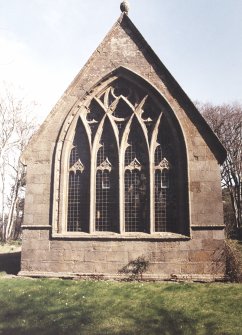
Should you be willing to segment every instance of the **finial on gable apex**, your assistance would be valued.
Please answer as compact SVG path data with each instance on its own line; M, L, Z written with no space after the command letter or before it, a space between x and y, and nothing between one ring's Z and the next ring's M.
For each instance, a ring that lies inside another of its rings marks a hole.
M125 0L120 4L120 8L122 12L128 14L128 13L130 6L128 1L126 0Z

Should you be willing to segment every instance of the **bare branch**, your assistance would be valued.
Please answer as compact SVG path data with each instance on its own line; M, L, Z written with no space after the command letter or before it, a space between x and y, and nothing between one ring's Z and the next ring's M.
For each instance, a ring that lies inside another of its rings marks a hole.
M10 237L14 228L14 223L16 220L17 206L19 194L24 183L20 180L23 178L23 169L19 161L20 156L25 147L36 128L36 123L34 119L31 115L35 105L34 103L27 103L23 98L19 99L14 96L11 90L6 87L0 92L0 196L1 200L0 215L2 223L2 236L4 240Z
M236 219L237 227L242 227L242 185L241 181L242 177L242 106L238 104L215 106L211 104L205 104L195 103L207 121L210 126L223 144L227 151L227 158L222 167L221 168L221 172L222 186L228 189L229 191Z

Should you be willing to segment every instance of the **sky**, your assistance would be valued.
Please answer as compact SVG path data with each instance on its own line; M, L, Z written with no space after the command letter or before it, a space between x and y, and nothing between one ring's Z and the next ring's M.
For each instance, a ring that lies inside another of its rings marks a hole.
M13 83L16 88L20 87L28 98L37 102L39 107L37 118L41 121L47 116L51 109L80 70L119 17L120 13L119 7L121 0L0 0L0 83L4 82ZM209 102L216 104L237 102L242 103L242 0L130 0L130 18L162 61L184 90L193 101Z

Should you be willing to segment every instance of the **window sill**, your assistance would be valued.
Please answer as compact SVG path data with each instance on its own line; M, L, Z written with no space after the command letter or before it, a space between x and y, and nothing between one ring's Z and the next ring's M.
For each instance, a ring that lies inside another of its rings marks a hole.
M87 233L74 233L68 232L70 233L53 233L52 236L53 239L64 239L71 240L75 239L84 240L97 240L95 239L102 240L170 240L190 240L190 237L188 236L175 233L164 232L160 233L154 233L150 234L146 233L125 233L121 234L109 232L96 232L91 234Z

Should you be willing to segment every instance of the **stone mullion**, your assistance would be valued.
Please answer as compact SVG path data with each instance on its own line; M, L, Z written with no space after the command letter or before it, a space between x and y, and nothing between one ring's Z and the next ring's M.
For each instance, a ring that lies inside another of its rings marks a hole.
M118 158L119 177L119 186L118 190L119 194L119 221L118 225L119 227L118 231L121 235L124 231L123 230L122 224L123 220L123 215L124 213L122 205L122 187L122 166L123 168L121 157L121 149L119 143L119 133L118 128L113 118L110 114L107 114L108 119L109 119L114 132L115 137L117 142Z
M149 146L148 133L147 128L143 119L142 118L142 114L141 107L142 109L144 103L147 98L147 95L143 100L138 107L136 112L136 116L141 127L142 128L144 137L147 145L149 156L148 158L149 162L149 171L150 191L150 221L149 226L148 228L150 233L154 233L154 227L153 229L154 223L153 224L154 218L154 204L153 200L154 194L153 196L154 190L154 177L152 172L153 170L153 163L152 165L154 153L153 155L152 152L152 142Z
M150 181L150 228L149 226L150 232L151 234L155 232L155 207L154 205L155 193L154 170L154 151L152 147L150 149L150 161L149 165Z
M133 119L132 115L125 129L121 143L119 154L120 159L119 160L119 185L120 199L119 197L120 204L119 209L120 207L120 232L121 234L125 233L125 153L128 146L128 140L130 129L131 124Z
M80 116L81 120L83 123L88 137L89 145L90 153L89 151L90 157L90 169L91 169L89 178L90 178L89 186L90 188L90 202L89 219L89 231L91 234L91 221L92 209L91 205L92 193L91 194L92 188L91 190L92 177L91 172L92 174L92 154L93 150L91 136L91 129L89 126L87 119L87 108L83 108L83 112Z
M98 128L93 144L91 155L91 163L90 184L90 233L94 233L95 231L95 227L96 207L96 181L97 161L97 154L100 147L100 140L102 135L103 127L106 116L104 116Z
M122 150L122 147L119 151L119 230L120 234L121 234L125 233L125 196L124 179L124 175L125 171L124 166L124 158L125 150Z
M152 136L150 148L149 154L150 152L150 234L155 233L155 214L156 216L155 209L155 152L158 144L157 141L159 127L162 114L161 114L156 123Z

